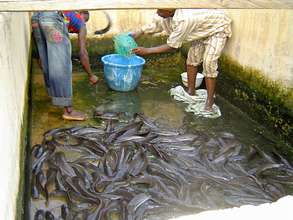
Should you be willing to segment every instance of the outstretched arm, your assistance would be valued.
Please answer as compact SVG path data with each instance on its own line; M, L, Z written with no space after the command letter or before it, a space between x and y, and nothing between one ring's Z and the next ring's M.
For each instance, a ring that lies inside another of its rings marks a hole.
M90 65L88 53L86 47L86 37L87 33L86 26L83 26L80 30L79 34L78 34L79 52L80 60L84 70L88 75L90 84L96 84L98 80L97 76L95 76L92 72Z
M134 48L132 51L134 51L132 52L138 55L140 55L144 56L142 55L156 54L160 53L169 52L175 50L176 48L171 47L168 45L166 44L165 44L158 46L149 48L141 47Z
M129 36L133 37L135 39L142 35L144 32L141 30L134 32L129 32Z

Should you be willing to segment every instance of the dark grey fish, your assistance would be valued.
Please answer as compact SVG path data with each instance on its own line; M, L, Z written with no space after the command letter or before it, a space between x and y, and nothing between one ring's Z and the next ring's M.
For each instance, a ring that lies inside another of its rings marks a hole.
M109 184L107 187L104 192L108 192L107 188L108 189L109 189L112 194L122 196L124 201L125 201L129 202L136 194L136 193L129 189L130 184L128 181L128 183L124 181L122 183L121 181L119 185L116 184L110 188L110 187L108 188Z
M121 128L116 131L114 129L114 133L118 133L118 136L120 138L127 136L138 135L139 131L141 128L143 124L140 120L139 122L135 122L128 124L125 126ZM120 134L122 135L119 136L119 134Z
M108 120L106 121L106 125L105 132L107 133L111 133L112 132L114 128L113 124L113 120Z
M46 201L48 202L50 194L56 190L56 177L57 171L55 169L51 168L50 167L47 173L47 180L45 184L44 190L45 190Z
M113 181L108 184L103 191L103 193L113 193L116 195L122 196L118 194L117 195L117 190L122 189L120 188L125 188L130 187L130 183L127 181L124 180L120 181ZM128 194L127 196L129 196ZM133 197L132 195L131 197Z
M34 216L34 220L45 220L45 211L41 209L40 209L38 210L37 210Z
M39 173L41 169L44 162L45 161L48 159L51 153L51 152L47 150L47 151L44 152L41 157L38 158L33 162L32 167L32 172L35 174Z
M76 176L76 174L74 170L69 164L66 160L65 158L65 154L62 152L57 152L55 155L56 166L59 168L62 174L62 175L66 175L72 177Z
M285 159L282 155L278 153L276 149L274 149L273 152L273 154L277 156L279 158L280 162L284 164L287 168L293 171L293 167L288 160Z
M110 149L105 155L104 158L103 165L104 171L107 176L113 176L117 169L118 161L118 156L115 150Z
M109 219L106 215L107 209L108 211L107 207L111 208L111 203L114 201L106 200L101 200L99 204L94 207L94 209L87 213L86 220L100 220Z
M67 220L69 216L69 210L67 205L63 204L61 207L61 217L63 220Z
M274 201L286 195L286 193L283 186L281 185L283 184L277 183L267 183L266 185L265 183L264 189L273 199Z
M134 116L134 118L140 118L146 126L150 128L154 131L156 131L161 130L153 123L155 122L153 122L142 114L143 113L135 113Z
M151 131L154 133L161 136L176 136L180 135L180 133L176 131L171 131L162 129L160 130Z
M71 131L72 136L73 135L84 136L86 136L90 134L102 135L105 134L104 130L100 128L96 127L81 127L73 131Z
M44 190L45 186L45 185L47 181L47 179L42 170L36 175L36 183L39 184L40 184L40 185Z
M139 129L137 128L141 126L141 122L132 122L124 126L120 127L117 128L113 130L111 134L103 141L108 144L109 144L116 140L119 136L123 136L123 134L126 133L124 136L129 136L131 134L130 130L134 130Z
M32 184L31 187L31 195L33 199L39 199L40 195L39 191L36 185L34 184Z
M273 169L280 168L284 166L283 164L265 164L261 166L256 170L255 175L257 177L261 177L263 173L267 171L268 170Z
M187 135L168 136L163 137L161 136L160 136L151 141L151 143L177 143L186 142L190 142L194 141L197 137L197 136L189 134L185 134Z
M65 128L55 128L53 129L52 129L48 131L43 134L44 138L44 141L52 140L52 139L55 135L63 133L67 131L69 129Z
M247 205L257 205L266 203L270 203L273 201L268 199L262 198L260 198L248 196L241 196L241 197L237 195L232 195L230 196L224 197L224 200L230 205L234 207L236 206Z
M145 171L148 164L147 159L145 154L142 150L138 150L132 158L132 160L129 165L129 174L133 176L136 176Z
M253 147L260 156L261 156L269 162L272 163L276 163L274 159L269 155L258 147L258 146L254 144L250 146Z
M119 115L122 113L112 112L105 112L95 111L94 115L97 119L98 118L105 120L119 120Z
M77 174L77 176L83 179L87 188L89 188L90 187L92 182L93 182L93 179L91 175L86 168L78 164L72 164L72 168L74 169L76 174Z
M168 175L168 178L179 186L182 187L182 184L186 184L188 182L187 179L189 171L188 170L184 170L179 168L179 169L171 164L163 160L159 160L157 165L155 165L155 167L159 166L162 168L159 170L163 171L164 170L168 170L168 173L174 174L172 175ZM165 172L161 172L162 174L167 173Z
M99 198L94 198L94 199L90 197L86 196L82 195L84 194L79 193L79 191L74 185L71 180L71 179L68 178L66 181L67 182L69 186L69 190L67 191L67 195L69 203L70 204L84 204L84 203L92 205L97 205L103 200L97 199ZM72 212L72 209L71 210Z
M104 155L108 150L107 146L100 142L99 142L92 140L88 140L83 142L83 146L90 150L91 151L95 154L99 156L104 156Z
M53 214L49 211L46 211L45 215L45 219L48 220L55 220L55 218Z
M235 137L235 135L231 133L227 132L221 132L220 135L222 138L230 139L234 139Z
M293 185L293 176L279 176L273 175L275 176L267 176L266 179L267 180L270 182L275 182L280 183L286 185Z
M167 153L162 149L161 149L155 145L150 143L143 143L142 145L146 150L150 152L154 155L157 156L163 160L168 161L169 161L169 157Z
M220 163L220 162L228 160L229 158L234 156L239 155L240 149L241 151L241 146L239 145L237 146L227 146L219 152L219 154L214 158L212 162L215 163Z
M127 218L128 220L132 219L136 219L133 217L135 217L135 213L139 207L151 198L151 196L149 195L144 194L146 193L141 193L137 195L128 203L127 208L128 214L128 218Z
M174 206L182 210L195 212L204 211L202 208L194 204L190 204L184 201L182 201L174 197L171 197L157 190L151 189L149 191L152 200L160 204L161 203L166 203L172 206Z
M147 138L136 135L133 135L131 136L125 136L120 138L120 136L115 142L115 143L128 142L141 142L145 141L145 139Z
M36 158L40 158L44 152L44 146L39 144L37 144L33 146L32 151L32 155Z

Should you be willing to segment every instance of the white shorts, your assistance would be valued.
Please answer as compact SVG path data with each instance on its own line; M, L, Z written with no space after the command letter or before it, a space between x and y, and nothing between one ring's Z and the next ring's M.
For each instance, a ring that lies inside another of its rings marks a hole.
M187 65L197 66L203 63L203 74L207 77L215 78L218 74L218 60L220 56L225 45L227 39L227 35L225 33L221 32L202 40L197 40L192 42L192 46L189 50L188 53L187 62L186 60Z

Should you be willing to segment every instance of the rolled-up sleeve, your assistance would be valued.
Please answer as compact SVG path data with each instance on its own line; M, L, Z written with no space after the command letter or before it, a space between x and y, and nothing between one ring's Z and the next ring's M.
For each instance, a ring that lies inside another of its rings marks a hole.
M168 47L169 46L173 48L180 48L182 45L184 41L187 37L190 31L188 27L188 22L184 21L186 20L182 20L177 22L174 24L174 29L169 36L167 40Z
M161 32L163 31L162 20L162 19L155 17L152 22L152 23L145 25L141 28L141 32L142 31L145 33L149 34Z

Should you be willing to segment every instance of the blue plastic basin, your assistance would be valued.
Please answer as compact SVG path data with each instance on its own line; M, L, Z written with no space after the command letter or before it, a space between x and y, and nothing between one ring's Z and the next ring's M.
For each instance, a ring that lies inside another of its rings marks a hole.
M114 90L119 91L130 91L136 88L140 80L141 76L141 72L144 64L145 64L145 60L141 57L135 55L128 57L117 54L110 54L102 57L101 59L104 65L104 76L109 87Z

